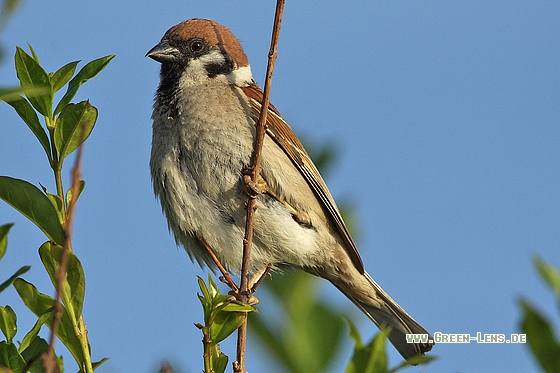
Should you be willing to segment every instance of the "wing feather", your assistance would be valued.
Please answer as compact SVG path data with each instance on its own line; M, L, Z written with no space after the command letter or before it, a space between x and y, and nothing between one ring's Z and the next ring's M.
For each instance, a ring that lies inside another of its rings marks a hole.
M360 273L364 273L364 269L362 260L344 222L337 206L327 186L322 177L301 143L287 123L283 119L275 107L270 104L267 116L267 127L266 134L272 139L281 147L304 177L307 182L318 198L321 203L328 212L330 220L333 222L345 244L344 246L352 261ZM263 92L255 83L246 87L241 88L245 94L249 99L249 104L256 122L260 114Z

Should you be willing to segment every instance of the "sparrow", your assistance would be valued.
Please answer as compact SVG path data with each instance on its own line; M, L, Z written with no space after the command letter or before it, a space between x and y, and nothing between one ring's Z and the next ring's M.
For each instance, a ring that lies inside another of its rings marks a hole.
M227 270L237 274L241 272L243 238L245 229L247 192L244 176L250 166L256 123L259 117L263 93L253 78L249 61L239 42L229 29L212 20L192 19L173 26L146 55L161 64L160 81L154 100L150 168L154 190L177 243L185 248L192 260L212 268L216 266L210 251ZM431 335L399 306L368 274L336 204L319 172L301 143L275 107L269 105L259 179L261 193L256 196L257 208L254 217L254 235L250 261L252 273L270 264L277 270L289 268L299 269L328 280L342 292L378 326L390 327L389 340L406 360L431 350L433 344ZM407 343L406 334L425 334L428 338L424 343Z

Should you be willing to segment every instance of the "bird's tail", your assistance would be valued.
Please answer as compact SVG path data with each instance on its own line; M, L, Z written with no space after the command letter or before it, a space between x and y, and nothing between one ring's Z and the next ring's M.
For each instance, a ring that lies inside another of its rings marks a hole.
M432 336L391 298L371 277L367 272L363 272L365 277L374 289L377 296L381 301L381 307L378 305L368 304L361 300L356 298L342 287L336 286L353 302L379 327L385 326L390 328L389 340L403 357L407 359L417 355L422 355L430 350L434 344ZM416 334L416 340L411 337L407 339L407 334Z

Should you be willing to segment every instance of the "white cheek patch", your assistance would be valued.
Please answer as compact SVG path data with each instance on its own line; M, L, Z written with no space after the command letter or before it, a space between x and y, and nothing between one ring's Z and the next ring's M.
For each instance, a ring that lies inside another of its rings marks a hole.
M208 53L197 58L193 59L189 61L185 70L182 76L183 80L189 80L194 83L194 82L198 82L208 80L208 72L206 66L213 64L219 65L226 63L225 58L221 52L217 50L213 50Z
M228 83L236 85L242 87L252 84L253 80L251 69L249 64L248 66L244 66L236 69L231 72L231 73L227 75Z
M196 59L190 60L181 78L181 84L182 86L199 83L211 79L215 80L217 79L221 80L223 79L227 81L227 83L241 87L247 86L253 83L253 79L250 65L237 68L230 73L226 75L219 74L211 78L208 75L207 66L213 64L218 65L227 63L223 54L219 50L214 50Z

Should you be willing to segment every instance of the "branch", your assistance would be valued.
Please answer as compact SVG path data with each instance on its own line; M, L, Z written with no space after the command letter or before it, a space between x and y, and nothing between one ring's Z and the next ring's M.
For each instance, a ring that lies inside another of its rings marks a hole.
M256 126L256 132L254 142L254 147L251 162L251 178L254 183L257 183L260 172L260 165L262 149L266 130L266 123L274 66L277 56L277 48L284 5L284 0L277 0L275 16L272 35L271 46L268 55L268 60L266 77L264 86L263 99L259 120ZM253 233L253 220L256 207L256 197L250 197L246 206L247 213L246 218L246 228L243 243L243 258L240 288L238 300L244 303L248 302L250 295L248 275L250 266L250 253L252 245ZM245 373L245 358L247 327L247 315L244 322L238 331L237 354L237 360L234 364L234 372Z

